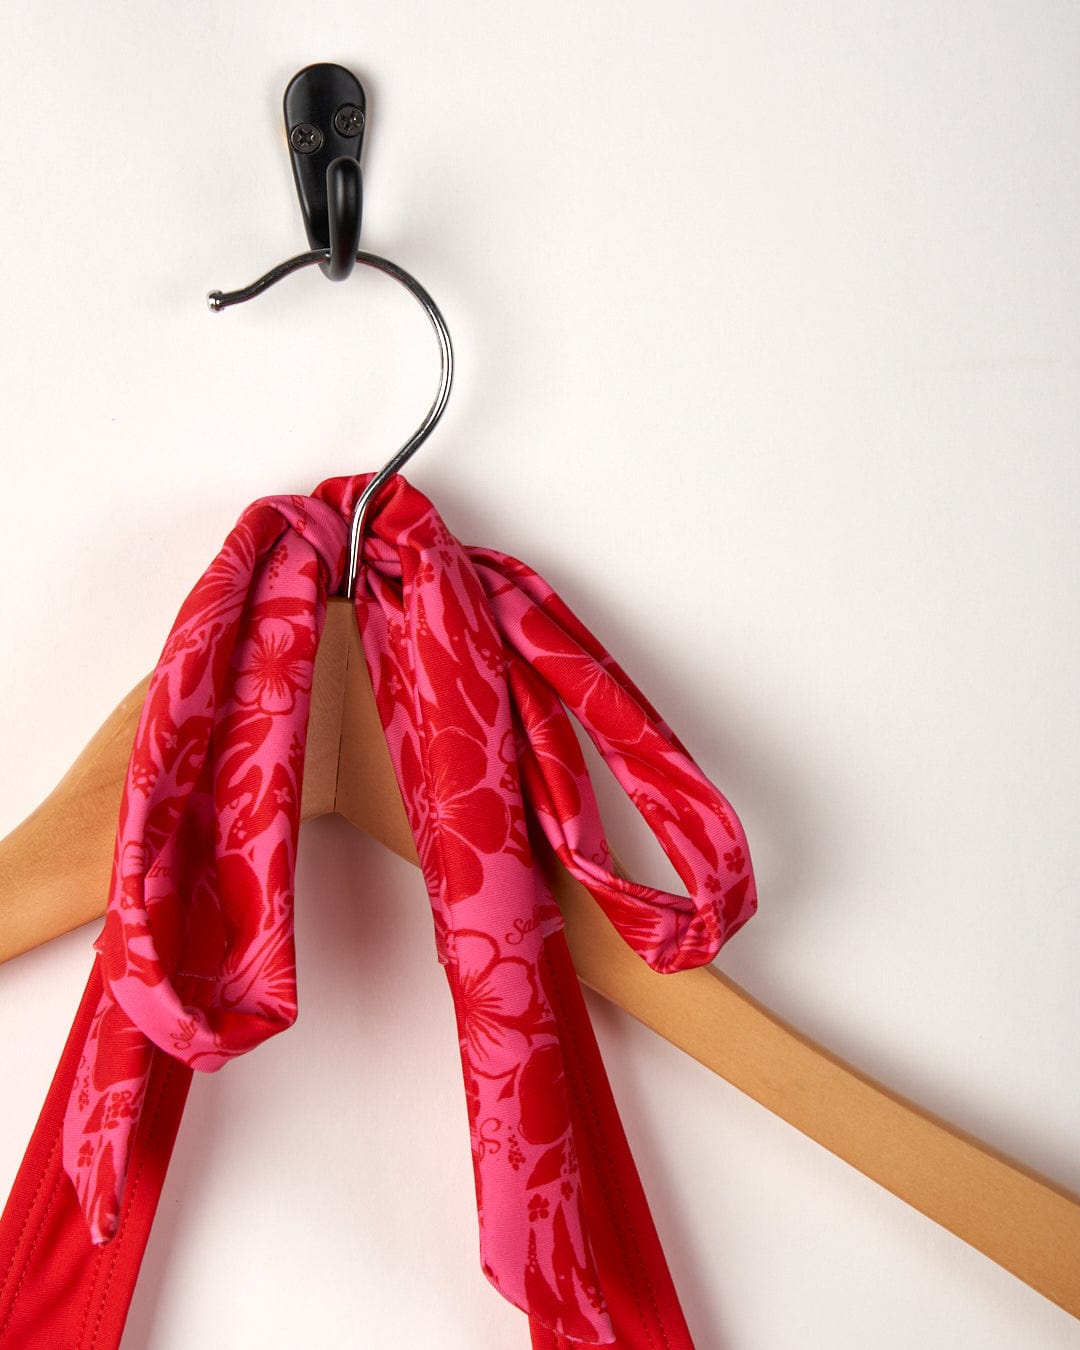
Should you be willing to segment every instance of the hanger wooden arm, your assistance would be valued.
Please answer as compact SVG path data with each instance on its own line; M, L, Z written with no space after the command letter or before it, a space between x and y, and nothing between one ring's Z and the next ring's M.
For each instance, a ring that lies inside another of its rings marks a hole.
M787 1025L713 968L659 976L626 947L585 889L549 857L545 861L564 917L575 966L582 981L786 1121L998 1263L1074 1316L1080 1317L1080 1199L887 1090ZM103 914L107 894L115 825L129 755L147 685L145 680L120 703L51 796L0 844L0 962ZM317 655L302 802L304 820L335 811L414 864L415 850L382 731L349 602L333 600Z
M140 715L150 681L149 676L122 699L50 795L17 827L0 842L0 963L103 915L108 892L115 836L123 785Z

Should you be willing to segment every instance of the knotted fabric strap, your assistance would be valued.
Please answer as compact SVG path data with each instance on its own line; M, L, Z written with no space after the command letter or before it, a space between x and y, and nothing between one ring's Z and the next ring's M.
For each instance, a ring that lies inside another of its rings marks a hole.
M433 908L438 958L445 966L456 1014L468 1107L484 1271L501 1294L533 1317L534 1335L607 1345L615 1339L588 1219L594 1202L583 1192L580 1105L567 1085L582 1075L567 1059L553 951L564 951L560 915L533 850L537 830L594 896L627 942L656 970L674 971L705 963L754 911L755 897L745 837L733 813L646 699L545 583L526 565L491 550L461 547L423 496L398 477L385 491L364 546L355 610L376 697ZM248 508L181 610L150 685L122 802L106 925L97 943L103 977L64 1116L62 1157L95 1242L107 1243L117 1231L133 1142L139 1137L159 1050L192 1069L214 1070L290 1025L297 1014L291 908L305 741L314 659L329 593L339 589L352 506L368 478L327 480L311 497L266 498ZM655 834L688 890L677 896L624 880L613 869L591 784L566 710L581 723Z

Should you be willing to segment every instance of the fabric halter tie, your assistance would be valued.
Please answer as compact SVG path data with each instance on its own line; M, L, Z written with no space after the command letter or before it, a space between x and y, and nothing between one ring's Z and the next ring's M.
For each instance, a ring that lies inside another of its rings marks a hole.
M733 811L620 667L534 571L502 553L458 544L427 499L399 477L385 489L365 542L355 606L366 661L433 909L438 958L445 967L456 1014L469 1120L484 1272L503 1296L558 1334L586 1343L611 1343L613 1335L585 1220L560 1038L542 950L563 922L533 848L540 830L564 866L587 887L629 945L659 972L704 965L755 910L756 899L746 840ZM352 506L369 479L365 476L325 481L310 497L271 497L248 507L180 611L150 685L124 787L106 922L98 943L105 983L64 1120L63 1160L96 1243L112 1238L155 1047L195 1069L212 1071L292 1024L296 1015L292 893L314 658L330 594L340 589ZM656 836L689 892L680 897L626 880L615 873L588 773L567 710L578 719Z

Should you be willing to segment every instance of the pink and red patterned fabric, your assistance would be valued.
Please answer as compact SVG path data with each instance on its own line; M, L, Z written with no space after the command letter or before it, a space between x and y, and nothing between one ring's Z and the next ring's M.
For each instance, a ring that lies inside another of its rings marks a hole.
M755 894L745 837L734 813L641 693L543 580L524 564L495 551L459 545L427 499L398 477L385 488L365 542L355 604L362 645L433 909L437 955L445 967L456 1014L472 1146L483 1271L501 1294L532 1316L534 1344L624 1344L600 1267L614 1268L613 1243L586 1174L598 1122L582 1120L583 1062L602 1080L602 1067L566 1041L585 1013L569 1011L562 921L534 852L540 834L597 900L626 941L657 971L675 971L706 963L755 910ZM311 497L265 498L247 509L180 612L151 683L136 740L121 810L107 919L98 943L101 975L62 1111L62 1159L95 1244L109 1244L123 1225L125 1194L162 1054L189 1068L212 1071L292 1024L297 1012L291 912L305 741L314 660L328 596L340 589L352 506L368 477L327 480ZM679 897L617 876L569 713L586 730L676 867L688 894Z

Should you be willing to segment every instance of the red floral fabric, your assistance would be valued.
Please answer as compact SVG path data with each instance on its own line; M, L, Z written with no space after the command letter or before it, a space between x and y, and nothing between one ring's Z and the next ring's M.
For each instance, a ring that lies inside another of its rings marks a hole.
M753 912L756 901L746 839L734 814L647 700L541 578L515 558L457 543L428 500L399 477L385 489L364 546L355 610L369 670L433 908L437 949L454 1001L468 1110L484 1272L500 1292L553 1334L578 1344L612 1343L614 1334L590 1231L566 1060L545 948L563 922L533 852L541 831L566 867L587 886L629 944L659 971L704 964ZM267 498L248 508L181 610L153 678L135 744L121 811L107 920L97 944L104 976L63 1119L63 1161L96 1242L113 1237L157 1048L190 1068L214 1070L291 1024L297 1014L292 926L293 879L312 668L328 595L339 588L352 506L367 476L324 482L311 497ZM679 897L617 877L569 713L577 717L655 834L687 888Z

